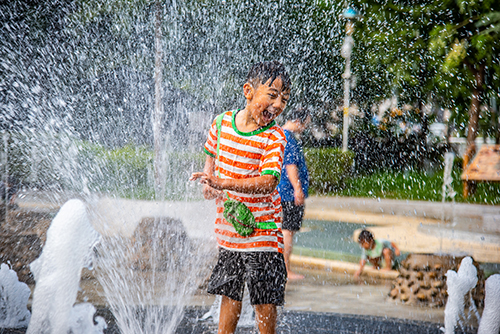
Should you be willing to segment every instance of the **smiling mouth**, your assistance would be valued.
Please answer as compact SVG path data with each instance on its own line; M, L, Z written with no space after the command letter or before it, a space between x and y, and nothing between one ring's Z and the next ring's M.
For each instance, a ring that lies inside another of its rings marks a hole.
M264 119L268 121L273 119L275 116L275 114L267 110L264 110L262 114Z

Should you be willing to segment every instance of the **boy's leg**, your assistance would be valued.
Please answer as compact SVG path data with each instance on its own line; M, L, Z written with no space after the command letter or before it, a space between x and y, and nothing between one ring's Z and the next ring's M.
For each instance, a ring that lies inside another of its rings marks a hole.
M230 334L234 333L241 313L242 302L234 300L226 296L222 296L219 320L218 334Z
M286 268L284 258L281 253L273 252L255 252L247 254L247 263L248 272L247 281L251 303L255 307L257 324L261 333L275 333L276 327L277 312L276 307L284 304L284 298L286 279Z
M277 314L277 309L276 305L272 304L261 304L259 305L255 305L256 319L258 326L260 334L276 334Z
M289 280L303 279L305 276L292 272L290 262L290 258L293 248L293 238L296 231L300 230L301 225L304 213L304 206L297 206L292 202L285 201L282 202L283 214L283 220L282 229L284 241L284 256L287 273Z
M384 248L382 252L383 258L384 256L385 265L384 270L390 270L392 269L392 265L393 253L390 248Z
M218 259L208 283L208 293L222 296L219 323L219 328L218 333L230 334L234 332L239 319L241 310L244 286L244 281L245 270L241 252L232 251L220 248Z
M292 252L293 246L293 237L294 233L295 232L284 229L282 229L283 236L284 240L284 256L286 268L288 273L290 272L290 264L289 262L290 256Z
M369 261L375 269L380 269L380 262L381 258L379 257L377 258L370 258Z
M284 256L288 279L291 280L303 279L304 277L303 275L292 272L291 268L290 259L291 254L293 249L293 239L295 232L296 231L292 231L284 229L282 230L284 241Z

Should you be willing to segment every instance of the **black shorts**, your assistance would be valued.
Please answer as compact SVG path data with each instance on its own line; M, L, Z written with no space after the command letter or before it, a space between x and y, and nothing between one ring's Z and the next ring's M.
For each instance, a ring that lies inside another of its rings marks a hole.
M219 254L217 263L214 268L208 284L208 293L219 295L223 295L237 301L242 301L245 281L249 291L251 305L272 304L279 306L284 304L284 295L287 276L283 254L276 252L240 252L219 248Z
M282 229L293 231L298 231L301 227L304 214L304 205L299 206L295 205L295 203L291 201L282 202L283 216L283 220Z

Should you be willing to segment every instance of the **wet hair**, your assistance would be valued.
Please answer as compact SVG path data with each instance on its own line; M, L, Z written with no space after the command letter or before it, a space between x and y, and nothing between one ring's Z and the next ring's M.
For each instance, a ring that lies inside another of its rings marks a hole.
M301 124L305 124L308 118L311 116L309 110L306 108L298 108L294 109L286 115L286 119L292 121L298 120Z
M276 78L281 78L282 84L282 91L286 91L290 90L291 86L291 81L289 76L284 66L278 61L274 60L275 61L271 61L261 62L257 63L252 66L248 73L246 81L252 84L258 82L262 84L266 83L271 78L269 86L273 83Z
M362 230L359 235L358 238L358 243L366 242L370 242L373 240L374 240L373 234L369 231L367 230Z

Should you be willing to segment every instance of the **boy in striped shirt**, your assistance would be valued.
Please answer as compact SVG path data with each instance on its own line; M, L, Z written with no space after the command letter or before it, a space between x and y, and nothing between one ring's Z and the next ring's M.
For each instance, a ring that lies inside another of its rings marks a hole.
M276 61L256 63L250 70L243 88L246 104L245 109L225 112L219 129L215 120L212 125L204 148L207 155L204 172L193 173L191 180L199 179L203 185L203 191L205 199L215 199L217 206L215 229L219 250L219 256L209 281L208 293L222 295L218 333L234 333L240 314L245 280L248 286L251 302L255 306L256 318L260 333L276 333L277 305L284 304L284 292L286 281L286 269L283 256L283 245L281 200L276 188L279 182L286 140L283 130L273 120L283 112L289 98L291 81L283 65ZM238 234L231 223L227 222L223 217L224 201L229 198L245 204L250 210L255 218L257 225L253 233L245 237ZM217 150L218 136L220 145Z

